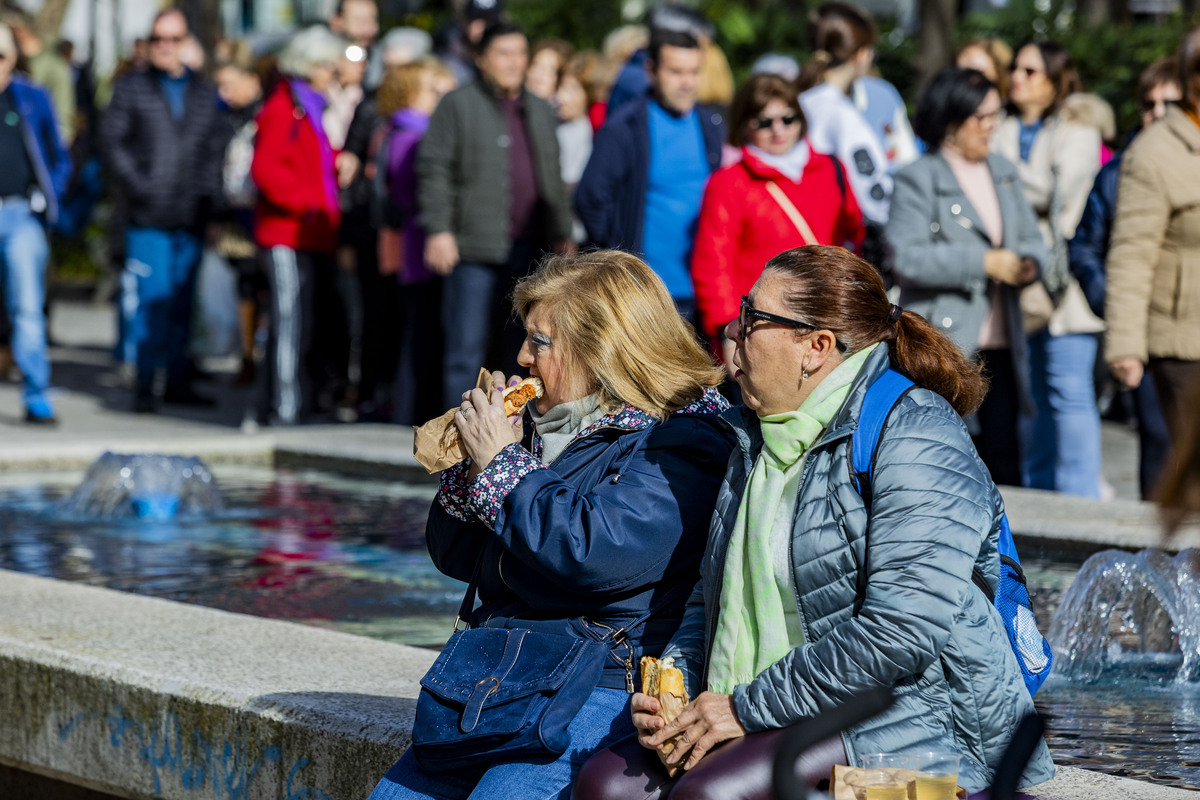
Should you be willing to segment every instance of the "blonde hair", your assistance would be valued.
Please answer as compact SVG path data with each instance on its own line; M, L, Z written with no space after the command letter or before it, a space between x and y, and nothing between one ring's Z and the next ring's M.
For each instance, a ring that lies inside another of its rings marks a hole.
M720 47L713 43L706 49L703 69L700 77L698 98L698 102L704 104L729 107L735 92L734 77L728 61Z
M385 69L383 81L377 90L377 107L381 115L388 117L397 112L412 106L421 90L421 81L423 76L428 75L435 79L446 74L453 74L437 57L428 56L400 65L390 66Z
M549 320L567 375L583 375L594 391L600 391L602 405L611 412L625 403L662 418L700 398L706 389L719 385L724 376L697 340L694 330L680 317L662 280L640 259L622 251L606 250L547 257L536 271L519 282L514 290L514 310L525 322L534 306L540 305Z

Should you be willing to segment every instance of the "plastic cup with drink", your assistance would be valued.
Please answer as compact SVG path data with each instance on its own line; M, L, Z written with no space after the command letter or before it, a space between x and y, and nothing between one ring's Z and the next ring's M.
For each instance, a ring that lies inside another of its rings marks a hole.
M956 753L948 752L928 752L916 754L913 758L912 766L915 772L915 780L916 800L955 800L960 756Z

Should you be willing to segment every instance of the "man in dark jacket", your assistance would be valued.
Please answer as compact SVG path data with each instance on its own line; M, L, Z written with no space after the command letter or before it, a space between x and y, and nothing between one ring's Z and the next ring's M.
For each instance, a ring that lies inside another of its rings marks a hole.
M1099 171L1074 236L1069 243L1069 266L1074 277L1078 280L1093 313L1102 318L1105 312L1106 272L1105 265L1117 202L1120 174L1124 150ZM1170 447L1170 437L1152 378L1146 373L1131 396L1138 423L1139 449L1139 483L1142 499L1151 499ZM1178 60L1174 56L1157 59L1140 74L1137 95L1141 117L1141 130L1165 117L1167 104L1180 100L1182 95L1178 80Z
M43 309L45 297L45 272L49 250L42 222L54 223L71 170L70 159L59 134L49 96L44 90L13 76L19 53L11 30L6 24L0 23L0 165L0 240L0 280L12 324L11 343L14 361L23 374L25 418L29 423L55 423L54 409L47 394L50 374Z
M516 280L527 274L538 254L551 245L562 251L570 247L571 212L560 170L555 114L546 103L523 89L529 47L524 32L512 23L499 22L486 29L480 41L479 78L443 98L432 117L420 149L417 166L420 224L428 235L424 259L432 270L445 277L442 307L444 366L443 396L446 405L455 405L475 383L479 368L512 369L525 334L512 321L506 302Z
M654 30L651 36L649 69L653 94L627 103L607 120L599 135L575 196L575 208L591 243L603 248L617 248L640 255L664 281L682 315L691 320L696 309L689 267L692 244L707 179L720 165L725 126L721 112L696 104L703 54L699 41L686 31Z
M180 52L189 30L182 12L172 9L161 12L154 20L150 41L150 69L129 74L118 83L101 126L101 145L114 179L126 199L129 219L123 288L135 296L122 299L136 340L138 377L133 409L142 412L155 411L154 381L157 370L166 367L165 402L212 405L212 400L197 394L187 382L188 363L186 349L191 320L192 298L207 210L219 190L218 176L222 161L217 133L218 109L215 89L183 65Z

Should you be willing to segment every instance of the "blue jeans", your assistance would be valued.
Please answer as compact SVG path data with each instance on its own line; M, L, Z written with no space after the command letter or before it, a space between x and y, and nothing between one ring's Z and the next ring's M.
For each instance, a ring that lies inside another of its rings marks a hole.
M11 343L14 360L24 376L24 397L26 405L36 402L49 403L45 395L49 384L50 368L47 350L44 309L45 293L45 274L49 251L46 235L41 223L31 210L27 201L15 200L6 202L0 209L0 259L3 263L4 301L12 326Z
M1022 420L1024 482L1028 487L1099 499L1100 495L1101 453L1100 422L1095 395L1093 371L1099 340L1095 334L1068 334L1055 337L1043 331L1029 338L1032 393L1037 410L1035 418Z
M421 799L452 800L465 799L546 800L553 798L569 799L573 780L585 761L593 754L634 733L629 706L630 695L619 689L596 688L569 727L570 744L563 755L539 760L486 763L475 769L434 772L423 769L410 750L390 769L367 800L414 800Z
M136 348L137 379L140 384L151 384L158 369L166 367L168 385L176 384L184 378L187 365L187 348L190 332L195 281L201 254L201 239L189 231L130 226L126 232L126 262L122 282L122 311L126 334Z

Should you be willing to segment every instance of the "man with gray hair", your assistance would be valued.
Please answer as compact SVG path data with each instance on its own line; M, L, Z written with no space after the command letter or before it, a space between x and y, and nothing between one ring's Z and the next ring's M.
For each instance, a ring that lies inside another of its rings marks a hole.
M133 409L144 414L157 410L156 375L165 369L164 402L188 405L214 405L213 399L197 394L188 381L190 364L187 354L195 281L208 212L219 191L219 173L223 154L217 151L218 112L215 88L183 65L182 47L189 34L186 18L177 8L159 12L151 28L148 70L128 74L117 83L100 128L101 150L126 202L129 222L126 233L126 260L122 280L122 308L136 344L137 375Z

